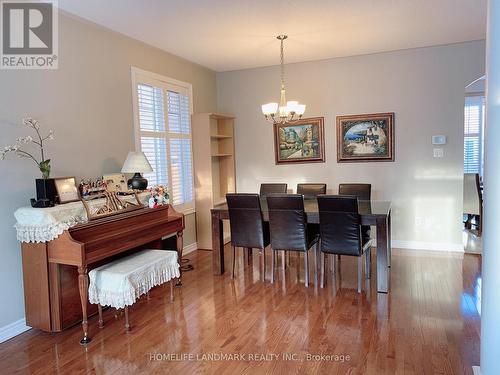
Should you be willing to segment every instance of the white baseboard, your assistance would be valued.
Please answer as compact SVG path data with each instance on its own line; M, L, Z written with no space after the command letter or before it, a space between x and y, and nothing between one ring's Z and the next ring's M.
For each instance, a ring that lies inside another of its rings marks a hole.
M17 321L0 328L0 343L2 343L28 330L32 328L26 325L26 321L24 318Z
M443 252L453 252L464 253L464 247L462 243L457 244L451 243L440 243L428 242L414 241L410 241L392 240L392 247L395 248L416 250L436 251Z
M194 242L194 243L187 245L183 247L183 255L186 255L198 249L198 245L197 242Z

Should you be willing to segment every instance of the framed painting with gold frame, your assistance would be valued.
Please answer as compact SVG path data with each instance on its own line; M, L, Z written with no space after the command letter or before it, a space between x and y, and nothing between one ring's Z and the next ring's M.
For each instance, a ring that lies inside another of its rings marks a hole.
M275 160L276 164L302 163L310 163L325 162L324 131L324 117L316 117L314 118L307 118L296 121L292 123L274 124Z
M363 162L394 161L394 112L382 113L358 115L337 116L337 162Z

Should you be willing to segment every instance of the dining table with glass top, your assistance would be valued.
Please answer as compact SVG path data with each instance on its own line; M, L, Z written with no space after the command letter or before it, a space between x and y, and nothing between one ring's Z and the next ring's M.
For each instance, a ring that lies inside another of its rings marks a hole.
M391 201L370 200L370 201L358 200L358 211L360 215L362 225L376 226L376 231L377 291L381 293L389 293L391 253ZM213 274L217 275L221 275L225 272L224 259L224 220L229 220L228 208L225 202L215 206L211 209ZM304 206L308 223L319 224L319 216L317 198L304 197ZM261 207L264 221L268 221L269 219L266 197L261 197Z

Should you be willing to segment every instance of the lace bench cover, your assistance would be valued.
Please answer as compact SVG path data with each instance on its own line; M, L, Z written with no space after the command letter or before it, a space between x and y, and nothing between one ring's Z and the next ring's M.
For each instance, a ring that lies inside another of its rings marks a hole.
M56 238L69 228L79 223L84 223L88 221L86 211L82 202L78 201L59 205L47 208L41 208L23 207L16 210L14 214L17 221L15 225L17 233L17 239L21 242L47 242ZM139 194L139 198L142 203L146 205L151 193L146 192ZM105 198L101 199L96 199L88 202L92 206L96 206L101 205L105 202ZM123 199L133 202L136 199L132 196L128 196Z
M89 288L89 299L90 303L119 308L132 305L140 296L146 293L155 286L162 284L180 276L179 267L177 260L177 252L173 251L157 250L145 250L111 262L90 271L89 274L90 283Z

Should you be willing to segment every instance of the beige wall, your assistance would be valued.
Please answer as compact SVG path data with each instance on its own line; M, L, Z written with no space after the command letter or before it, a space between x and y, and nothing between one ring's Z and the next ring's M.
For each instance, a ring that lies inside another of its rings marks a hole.
M279 99L279 68L270 67L217 74L219 111L236 115L236 163L238 192L256 192L261 182L287 182L293 189L298 182L327 182L330 193L336 193L339 182L366 182L372 184L374 199L392 200L393 206L393 237L396 246L429 249L461 249L463 150L463 106L465 86L484 73L485 44L481 41L445 46L401 51L288 65L286 69L288 100L294 99L307 104L306 117L325 116L326 163L275 166L274 158L272 126L264 121L260 109L261 104ZM371 163L339 164L336 160L336 143L335 120L337 115L359 114L376 112L395 112L395 163ZM448 136L448 144L444 146L444 158L433 158L431 135L443 134Z
M154 48L89 23L61 15L60 20L59 50L60 54L59 69L54 71L0 71L0 146L13 143L18 136L27 134L26 129L18 125L23 117L31 116L39 120L44 129L54 129L56 138L48 147L48 153L53 161L53 176L74 175L78 178L99 176L104 173L119 171L128 151L134 148L130 66L134 66L193 84L194 112L208 112L216 110L216 80L215 73L207 69ZM24 317L21 262L19 246L15 237L13 213L17 207L27 205L30 197L34 197L34 178L40 176L35 166L24 160L10 157L7 161L0 162L0 172L3 177L0 186L0 300L6 302L0 310L0 328ZM188 227L184 237L186 246L195 241L194 214L187 218Z

